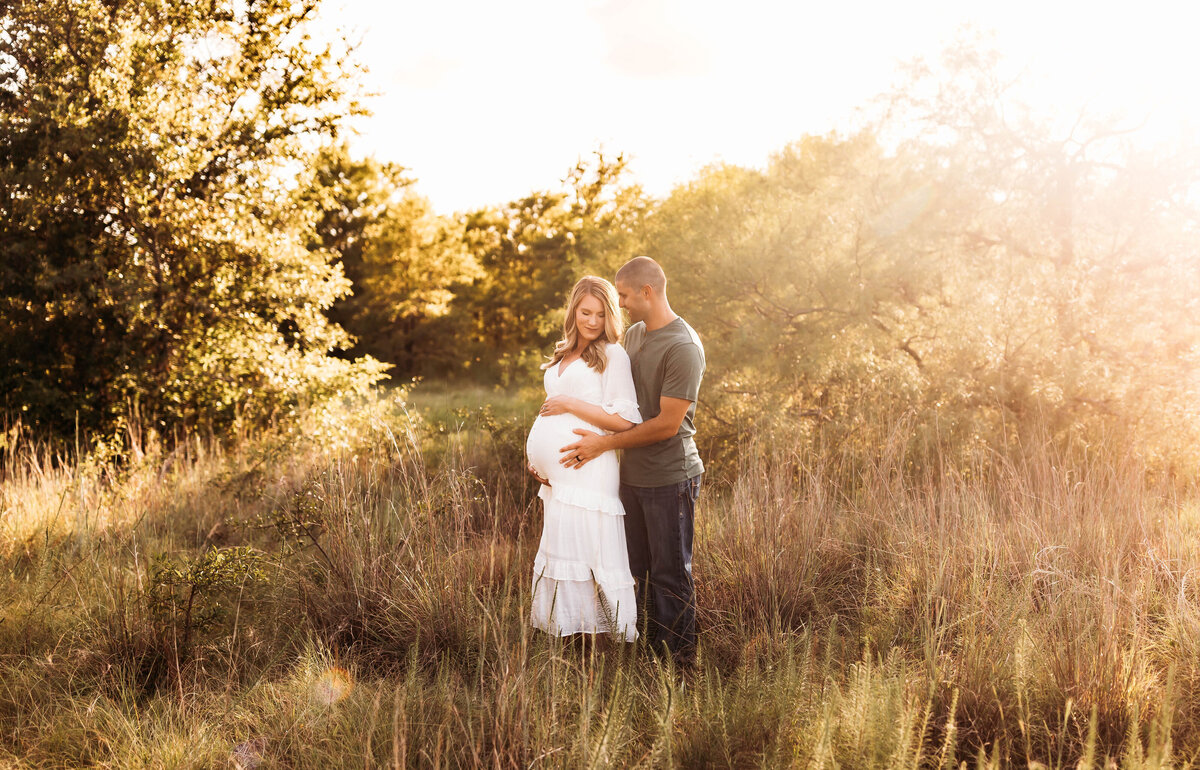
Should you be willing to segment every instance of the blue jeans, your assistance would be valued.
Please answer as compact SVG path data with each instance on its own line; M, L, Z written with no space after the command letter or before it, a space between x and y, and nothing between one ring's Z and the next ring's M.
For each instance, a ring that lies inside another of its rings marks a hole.
M688 665L693 661L696 647L695 600L692 572L692 555L695 507L703 474L678 483L650 488L620 485L620 498L625 510L624 520L630 568L635 580L638 607L648 638L654 648L665 646L677 661Z

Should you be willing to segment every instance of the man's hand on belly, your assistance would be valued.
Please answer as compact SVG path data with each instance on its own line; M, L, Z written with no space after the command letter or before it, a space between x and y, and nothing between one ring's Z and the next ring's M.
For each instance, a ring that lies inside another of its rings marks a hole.
M588 462L602 454L607 449L604 445L605 437L585 429L576 429L572 432L582 437L577 441L559 450L565 454L559 463L568 468L580 468Z

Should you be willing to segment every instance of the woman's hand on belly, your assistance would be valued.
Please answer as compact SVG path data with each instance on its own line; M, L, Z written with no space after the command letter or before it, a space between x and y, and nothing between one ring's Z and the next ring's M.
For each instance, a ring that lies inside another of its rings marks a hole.
M560 395L547 398L539 410L539 414L545 416L550 416L564 414L577 414L577 408L579 400L571 396Z
M527 463L526 471L536 480L543 485L549 486L550 484L549 480L541 476L533 466L532 463Z

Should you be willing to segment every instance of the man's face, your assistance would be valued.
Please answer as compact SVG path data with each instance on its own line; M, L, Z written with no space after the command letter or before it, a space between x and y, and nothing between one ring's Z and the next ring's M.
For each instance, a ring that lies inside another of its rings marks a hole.
M620 307L627 311L632 322L636 323L644 320L649 310L649 302L647 297L643 296L645 292L637 290L622 281L617 281L615 285L619 298Z

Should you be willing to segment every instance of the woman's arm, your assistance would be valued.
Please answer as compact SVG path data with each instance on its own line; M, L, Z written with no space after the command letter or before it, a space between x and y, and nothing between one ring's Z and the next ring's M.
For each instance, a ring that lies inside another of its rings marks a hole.
M608 431L615 432L625 431L632 427L634 423L618 415L607 412L603 407L583 401L573 397L560 395L548 398L543 404L538 414L545 415L552 415L570 413L591 424Z
M544 402L541 413L548 415L569 413L599 428L614 433L622 433L642 421L637 402L636 392L632 378L631 363L627 353L619 344L608 344L605 349L608 357L607 365L601 375L602 404L593 404L571 396L557 396L549 398Z

